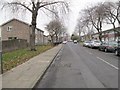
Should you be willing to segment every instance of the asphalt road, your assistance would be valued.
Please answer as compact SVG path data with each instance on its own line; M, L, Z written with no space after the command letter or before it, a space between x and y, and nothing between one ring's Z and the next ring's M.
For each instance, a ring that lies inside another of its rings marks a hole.
M36 88L118 88L118 57L116 56L112 53L107 53L99 51L95 49L92 49L84 47L79 44L75 44L71 42L68 42L68 43L64 45L62 50L60 52L57 57L48 70L41 81L37 84Z

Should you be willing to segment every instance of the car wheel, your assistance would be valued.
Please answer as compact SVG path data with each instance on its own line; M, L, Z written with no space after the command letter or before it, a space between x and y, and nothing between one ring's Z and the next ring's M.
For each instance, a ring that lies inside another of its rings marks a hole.
M106 47L104 51L107 52L108 52L107 48Z
M118 55L118 51L116 49L115 51L115 55Z
M98 50L101 51L100 47Z

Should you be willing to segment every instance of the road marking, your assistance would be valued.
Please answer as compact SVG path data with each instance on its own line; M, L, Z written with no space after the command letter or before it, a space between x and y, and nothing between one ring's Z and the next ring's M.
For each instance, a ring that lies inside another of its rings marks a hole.
M99 57L97 57L98 59L104 62L114 68L118 70L119 68L111 64Z

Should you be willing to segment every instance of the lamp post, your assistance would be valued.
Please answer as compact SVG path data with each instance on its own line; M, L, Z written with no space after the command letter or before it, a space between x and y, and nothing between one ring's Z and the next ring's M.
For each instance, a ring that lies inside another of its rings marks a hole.
M3 68L2 61L2 41L1 30L1 26L0 29L0 74L4 73L3 72Z

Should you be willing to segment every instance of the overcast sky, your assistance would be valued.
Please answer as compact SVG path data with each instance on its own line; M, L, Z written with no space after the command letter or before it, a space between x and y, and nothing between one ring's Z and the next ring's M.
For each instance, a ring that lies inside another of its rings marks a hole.
M68 18L66 18L66 23L67 23L66 25L68 29L68 32L71 34L74 30L76 23L79 13L79 11L85 8L86 6L93 5L99 2L104 2L105 0L67 0L70 2L70 6L71 12L69 14ZM5 12L1 12L0 10L0 25L5 22L9 20L10 19L15 18L19 18L19 19L28 23L32 22L31 21L31 15L28 11L26 14L26 16L24 13L19 15L18 17L16 14L11 14L7 12L9 11L5 10L3 11ZM43 30L44 30L45 25L52 19L46 15L45 16L42 12L38 14L40 15L39 16L37 20L37 27ZM116 1L118 0L112 0L111 1ZM107 29L107 27L103 28L106 29ZM110 1L110 0L108 0L106 1ZM47 34L47 32L44 33Z

